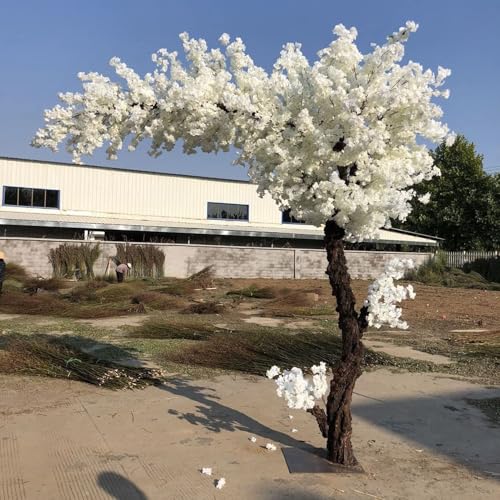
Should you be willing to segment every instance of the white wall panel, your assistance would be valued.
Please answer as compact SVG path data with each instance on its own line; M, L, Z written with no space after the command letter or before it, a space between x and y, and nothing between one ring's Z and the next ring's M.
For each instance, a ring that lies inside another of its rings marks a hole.
M137 172L94 167L39 162L0 158L0 184L25 187L60 189L61 211L68 214L94 215L104 217L108 216L161 218L176 221L206 221L207 202L248 204L251 225L272 225L281 223L281 214L277 206L269 196L259 198L255 186L249 183ZM233 221L221 221L221 223L235 225L250 223Z

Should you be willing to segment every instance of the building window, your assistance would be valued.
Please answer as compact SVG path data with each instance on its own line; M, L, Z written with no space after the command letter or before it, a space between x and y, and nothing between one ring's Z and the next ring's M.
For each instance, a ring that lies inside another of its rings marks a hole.
M208 202L207 209L207 219L217 219L238 220L249 221L249 206L245 205L224 203L218 203Z
M298 219L297 219L291 215L291 209L287 209L282 212L282 222L283 224L294 223L303 224L306 222L305 221Z
M38 189L6 186L3 193L3 204L7 206L17 206L39 208L59 208L59 190Z

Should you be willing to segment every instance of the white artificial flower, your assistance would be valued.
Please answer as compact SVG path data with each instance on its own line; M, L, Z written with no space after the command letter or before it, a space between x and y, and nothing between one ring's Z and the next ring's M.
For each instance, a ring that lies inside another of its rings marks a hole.
M267 378L272 379L276 377L280 374L280 368L275 365L268 370L267 370L266 374Z
M221 489L226 485L226 481L225 478L221 478L217 481L216 486L217 489Z
M205 467L201 469L201 473L207 475L211 476L212 474L212 468L208 467Z
M226 33L224 33L220 36L219 41L222 45L226 46L228 45L230 41L230 36Z
M399 259L395 258L388 262L382 275L371 284L368 289L368 295L364 305L368 308L368 324L376 328L380 328L383 324L387 324L393 328L408 329L407 323L401 319L402 310L396 305L407 298L414 299L416 295L412 285L403 286L394 284L394 280L402 279L406 270L414 268L414 262L410 259Z
M380 45L375 45L365 54L356 45L357 30L339 25L334 28L334 40L319 52L316 60L310 63L297 43L286 44L269 72L255 64L241 39L224 34L220 38L222 49L209 49L205 40L192 38L185 32L180 37L184 54L161 49L153 55L154 70L142 76L115 57L109 61L117 76L116 80L94 72L78 74L84 89L80 92L66 92L59 95L61 103L45 112L46 125L36 133L32 145L57 150L62 144L77 164L103 146L109 158L115 158L124 147L134 150L144 141L150 144L149 153L156 157L182 143L184 153L238 151L237 163L248 167L249 175L260 194L268 193L279 206L291 209L291 214L319 227L332 218L344 229L348 240L360 241L379 237L379 228L387 226L391 220L405 220L411 209L411 201L418 195L412 186L439 174L426 144L446 140L449 145L454 137L441 120L442 110L434 101L449 94L441 87L451 72L440 66L435 73L405 58L405 42L418 25L409 21Z
M454 144L457 137L458 136L454 133L451 133L447 135L445 141L446 146L450 147Z
M278 367L272 367L278 369L280 375L273 379L277 386L276 392L279 397L283 397L286 401L289 408L306 410L314 407L316 400L320 400L326 393L328 389L327 374L327 368L326 363L320 361L320 364L311 366L312 378L310 379L306 378L300 368L294 367L289 370L281 371ZM293 419L293 415L289 415L289 419Z
M418 197L419 202L423 204L428 204L430 200L431 197L430 192Z

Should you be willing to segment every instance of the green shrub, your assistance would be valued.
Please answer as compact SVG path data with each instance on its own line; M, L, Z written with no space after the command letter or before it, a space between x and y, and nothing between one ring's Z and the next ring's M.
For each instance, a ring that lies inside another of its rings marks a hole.
M416 269L411 270L405 275L405 279L431 285L439 285L447 287L480 289L495 290L500 290L500 283L490 282L485 277L469 268L469 272L459 269L447 266L446 255L442 252L438 252L436 255Z
M465 272L476 272L478 273L489 281L500 282L500 256L495 257L478 259L470 263L466 263L463 267Z

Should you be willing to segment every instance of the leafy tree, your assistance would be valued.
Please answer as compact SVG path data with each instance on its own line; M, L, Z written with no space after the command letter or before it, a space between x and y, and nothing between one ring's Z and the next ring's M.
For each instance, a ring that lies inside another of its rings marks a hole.
M491 176L486 174L483 168L483 156L477 153L474 144L466 139L463 135L459 135L453 145L440 144L433 153L435 164L441 171L441 176L437 176L420 184L416 189L419 194L431 193L429 204L416 203L407 221L401 227L414 231L437 236L445 239L443 247L449 250L498 249L500 245L500 176Z
M334 462L346 465L356 464L351 442L351 401L355 382L361 374L364 349L361 337L369 325L379 326L382 322L403 327L396 303L413 294L412 290L393 284L393 279L401 275L404 264L391 264L386 272L372 287L364 306L357 311L344 254L344 240L357 241L377 236L380 228L392 219L404 219L411 208L410 201L416 193L410 187L437 174L432 159L422 139L439 142L448 136L448 128L440 122L442 111L433 101L433 97L447 97L448 91L439 90L450 71L440 67L436 74L416 63L400 64L404 55L404 43L418 26L410 21L381 45L375 45L370 53L362 54L355 44L356 28L335 27L336 40L318 53L318 60L311 65L295 43L285 45L270 73L255 65L240 38L232 42L226 33L220 37L223 49L209 50L205 41L192 39L186 34L181 35L187 63L182 63L175 53L162 49L152 56L157 68L143 78L115 57L110 62L125 86L97 73L80 74L84 92L59 94L63 104L46 111L46 126L37 133L33 145L55 149L62 142L77 162L85 155L106 144L109 158L114 158L128 140L128 149L133 149L142 141L151 140L150 154L156 156L182 142L185 153L226 151L233 147L239 150L238 163L248 166L250 175L260 193L269 193L283 210L290 209L291 216L324 227L329 280L336 300L343 345L341 358L333 369L325 411L318 402L325 384L320 383L305 397L294 398L296 406L309 410L316 418L322 433L327 439L328 458ZM295 392L305 389L299 376L293 381ZM318 377L325 373L320 364L315 370Z

